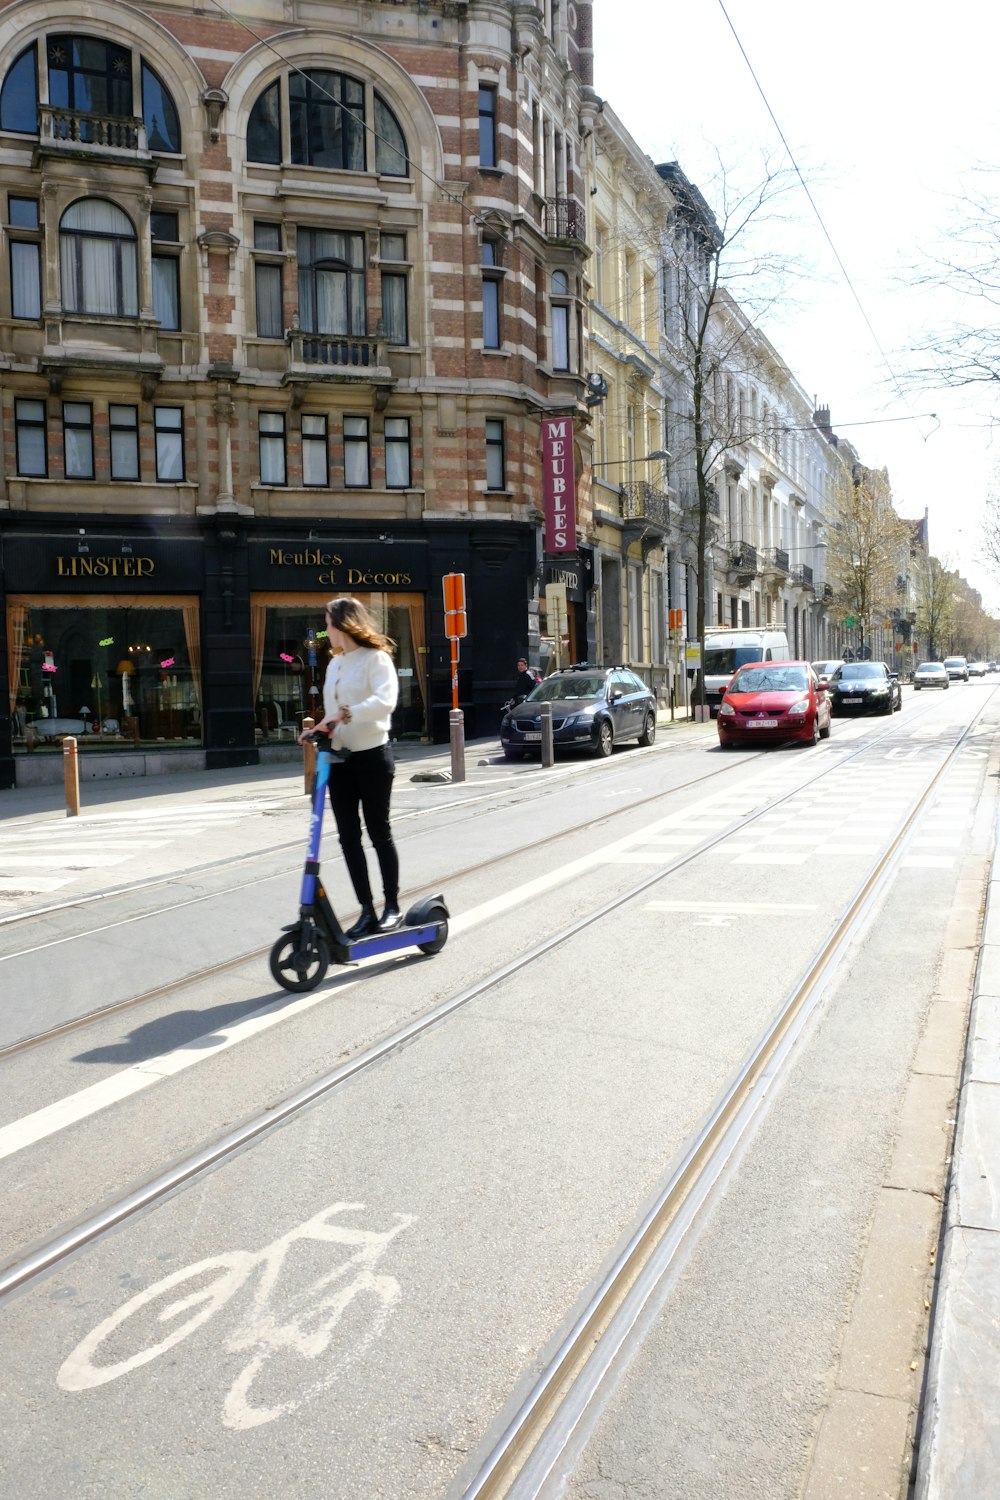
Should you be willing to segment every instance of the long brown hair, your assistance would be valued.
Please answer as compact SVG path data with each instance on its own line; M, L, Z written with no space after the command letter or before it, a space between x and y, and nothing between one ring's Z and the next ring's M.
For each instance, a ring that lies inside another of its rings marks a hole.
M326 607L326 613L334 627L361 645L381 650L391 654L396 650L396 642L379 632L375 619L364 605L352 596L339 596L329 601Z

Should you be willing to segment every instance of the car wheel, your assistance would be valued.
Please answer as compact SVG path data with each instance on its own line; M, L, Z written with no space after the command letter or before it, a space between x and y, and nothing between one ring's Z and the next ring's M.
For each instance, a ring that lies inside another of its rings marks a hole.
M509 750L504 748L503 752L505 760L512 761L523 761L527 753L519 750Z
M820 733L819 728L818 715L815 715L813 720L812 733L809 743L811 747L815 747L819 743Z
M914 691L920 691L921 689L920 685L915 683L914 686Z
M594 752L598 757L605 758L610 757L613 751L614 737L612 725L608 720L602 720L597 727L597 738L594 748Z
M656 727L656 718L651 710L646 716L643 729L638 738L638 745L645 747L652 745L655 739Z
M829 739L831 733L832 715L830 720L824 727L819 730L820 739Z

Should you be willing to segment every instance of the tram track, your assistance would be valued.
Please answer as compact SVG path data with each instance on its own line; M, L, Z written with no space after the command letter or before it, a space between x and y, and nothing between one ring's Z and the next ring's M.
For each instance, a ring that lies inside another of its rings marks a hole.
M121 999L0 1047L0 1061L35 1049L50 1042L101 1023L110 1018L185 992L211 979L263 958L270 950L270 942L133 996ZM771 749L749 753L714 767L707 773L631 801L626 805L605 810L591 822L591 827L602 827L670 797L703 785L728 771L782 752ZM402 905L408 906L446 885L453 885L522 858L535 850L535 843L526 843L516 848L464 866L426 884L404 891L401 896ZM80 933L75 932L0 956L0 964L34 953L43 953L57 946L150 919L151 913L143 911ZM231 868L234 863L243 862L289 848L301 855L301 842L291 841L284 845L201 868L201 873L206 869ZM218 892L208 892L156 909L155 916L160 917L216 899ZM884 733L866 741L837 762L838 767L877 745L895 730L896 723L894 719ZM579 835L579 826L572 826L547 836L547 845L551 847ZM291 880L298 868L297 860L286 869L276 872L267 879ZM754 813L754 818L770 811L781 802L775 800ZM259 884L259 877L227 889L237 889ZM690 855L667 868L666 873L686 862ZM167 884L179 877L175 874L154 884ZM830 765L817 774L821 777L835 768ZM144 885L122 888L122 892L148 887ZM81 903L68 901L64 909L72 909ZM785 753L794 754L797 747L783 747ZM184 872L185 878L200 872ZM809 779L802 785L810 785L814 778ZM105 899L101 895L87 900Z
M470 1499L504 1494L497 1486L516 1458L536 1447L539 1431L551 1425L554 1396L580 1364L584 1351L593 1344L597 1326L608 1327L652 1252L675 1223L710 1163L716 1163L724 1139L757 1087L763 1084L782 1043L820 996L850 938L880 894L918 817L965 743L975 733L993 694L951 747L837 923L715 1107L705 1128L691 1141L649 1220L638 1228L620 1264L531 1397L469 1493ZM752 812L566 926L271 1107L246 1119L239 1127L197 1151L9 1263L0 1274L0 1299L31 1284L35 1279L226 1160L438 1026L476 1000L614 912L641 897L662 880L690 864L853 759L876 748L892 731L887 725L887 734L865 742L844 758L762 804Z

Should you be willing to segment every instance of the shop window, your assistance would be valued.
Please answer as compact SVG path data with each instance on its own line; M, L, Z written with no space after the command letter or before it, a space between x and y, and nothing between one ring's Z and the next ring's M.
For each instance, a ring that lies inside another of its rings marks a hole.
M33 135L38 133L37 44L33 43L15 59L4 78L0 93L0 129L8 131Z
M570 369L570 305L568 300L569 294L569 281L565 272L557 271L552 275L550 284L551 294L551 356L552 368L561 371Z
M183 411L181 407L157 406L154 410L154 422L156 465L156 478L158 482L183 482L185 474L183 438Z
M362 416L344 416L344 449L345 483L348 487L366 488L370 486L369 418Z
M175 212L153 211L150 216L150 228L152 247L151 265L152 269L153 310L162 328L169 330L180 329L180 253L179 216Z
M301 439L303 484L307 486L326 487L329 481L328 462L327 419L326 415L310 414L303 414L301 421Z
M251 109L247 130L247 161L276 165L286 161L311 167L362 172L371 169L382 175L407 176L409 165L406 139L396 114L376 90L370 95L375 128L368 128L368 87L364 81L329 69L292 72L273 82L259 95Z
M361 234L299 228L297 237L298 280L300 325L304 332L316 334L350 334L364 336L367 332L364 238Z
M9 195L8 200L8 238L11 286L11 313L14 318L36 320L41 317L41 238L39 230L39 205L36 199Z
M90 402L64 402L63 409L64 460L66 478L90 480L94 479L93 409Z
M406 236L401 234L382 234L380 240L382 324L387 341L394 345L405 345L409 342L408 327L408 271L399 267L406 262Z
M283 293L283 261L264 259L263 255L280 254L282 247L282 230L279 224L260 221L254 221L254 282L256 317L256 330L259 338L284 338Z
M506 486L505 469L505 446L504 423L499 420L487 420L485 425L486 437L486 490L504 490Z
M47 477L46 405L43 400L17 399L15 403L15 424L17 471L19 475L30 477Z
M497 167L497 88L491 85L480 85L478 106L479 126L479 163L481 167L492 168Z
M110 459L111 479L116 480L138 480L140 476L140 466L138 420L138 408L131 405L109 404Z
M60 224L60 256L63 306L66 311L85 314L136 317L138 312L136 236L132 223L120 208L102 199L81 199L65 211Z
M498 240L484 238L482 245L481 262L483 269L483 344L485 349L499 349L501 345L502 325L501 313L502 305L501 246Z
M315 717L328 660L324 631L324 611L327 594L295 595L256 594L251 596L251 630L255 717L258 741L294 741L305 716ZM376 621L377 628L398 643L395 655L399 684L399 696L390 731L393 739L418 739L427 734L428 704L425 598L421 593L360 593Z
M284 486L287 480L285 418L283 413L259 412L259 440L260 479L262 484Z
M152 596L136 607L124 607L112 596L82 596L56 604L13 594L7 604L8 652L14 701L14 748L16 753L60 752L63 735L77 735L81 753L118 750L142 744L199 743L202 737L199 622L199 603L196 598Z
M384 424L384 433L386 476L386 487L406 489L411 487L410 421L406 418L387 418Z

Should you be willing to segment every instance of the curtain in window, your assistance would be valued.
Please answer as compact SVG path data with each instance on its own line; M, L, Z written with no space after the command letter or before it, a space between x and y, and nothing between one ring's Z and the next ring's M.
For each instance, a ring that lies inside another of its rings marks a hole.
M271 597L284 599L284 596L266 596L257 595L250 606L251 626L251 638L253 685L253 703L256 704L260 688L263 667L267 614L267 599Z
M255 270L256 317L256 328L258 337L283 338L284 328L282 297L282 271L279 265L268 263L257 263Z
M98 199L83 199L76 202L63 215L60 238L63 304L70 311L136 317L138 308L136 246L134 228L124 212L111 203Z
M386 338L392 344L405 345L408 341L407 318L407 280L405 274L391 273L383 273L381 279L382 301L382 320Z
M153 312L164 329L178 329L180 325L179 310L179 262L174 256L154 256L151 262L152 274Z
M41 317L40 266L40 245L30 242L20 242L11 240L10 245L12 288L12 312L14 317L34 319Z
M326 334L343 334L350 331L348 308L348 281L346 272L318 270L315 274L315 293L316 299L315 324L305 324L316 332Z
M197 599L189 599L179 602L182 612L185 641L194 689L199 708L202 709L202 691L199 604Z
M7 609L7 657L10 709L13 714L18 699L20 666L24 648L24 638L27 613L27 605L22 603L9 603Z

